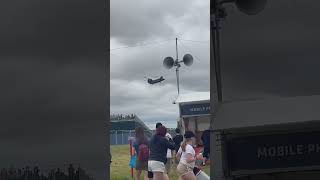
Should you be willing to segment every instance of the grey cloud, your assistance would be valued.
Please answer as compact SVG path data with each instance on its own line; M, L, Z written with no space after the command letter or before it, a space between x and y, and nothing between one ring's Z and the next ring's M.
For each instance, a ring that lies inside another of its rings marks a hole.
M112 15L111 22L111 49L131 45L139 45L140 42L161 42L170 38L170 41L151 45L120 49L111 51L111 112L116 113L136 113L150 128L154 128L154 124L159 121L170 127L175 127L178 116L178 105L171 104L177 95L176 78L174 69L167 70L163 66L163 59L168 56L175 57L175 37L189 40L208 41L204 43L185 42L179 41L179 55L180 60L184 54L189 53L194 55L201 59L200 61L195 58L192 67L183 67L180 69L181 83L181 92L198 91L209 91L209 85L209 1L182 1L177 1L139 1L135 2L119 1L114 1L111 11ZM163 75L166 80L160 84L152 85L147 84L146 78L157 78ZM126 6L126 13L119 8Z
M175 25L168 22L168 18L170 20L173 18L177 19L184 18L186 15L189 16L188 21L193 20L186 24L194 24L199 26L199 17L194 18L190 17L192 11L196 8L200 13L204 6L200 7L199 5L194 7L195 2L191 1L160 1L161 0L151 2L146 0L132 1L118 0L120 1L111 1L111 38L115 38L121 43L130 45L135 44L138 42L144 42L148 40L155 39L166 39L169 37L174 37L179 34L183 33L187 30L183 30L184 32L176 32ZM191 28L192 26L187 25L186 28ZM123 13L125 8L126 13Z

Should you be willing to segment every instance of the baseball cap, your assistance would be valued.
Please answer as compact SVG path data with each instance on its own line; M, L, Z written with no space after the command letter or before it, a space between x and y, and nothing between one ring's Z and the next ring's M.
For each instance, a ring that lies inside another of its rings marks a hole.
M191 131L186 131L184 135L185 138L190 138L195 137L195 134Z

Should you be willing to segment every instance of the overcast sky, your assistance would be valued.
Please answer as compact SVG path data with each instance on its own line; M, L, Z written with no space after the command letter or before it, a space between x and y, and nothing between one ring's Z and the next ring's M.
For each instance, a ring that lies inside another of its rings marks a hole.
M320 14L317 8L320 3L309 0L305 1L287 0L279 1L269 0L264 11L255 16L248 16L238 11L236 7L232 5L225 6L229 16L222 22L221 41L221 59L223 82L223 95L225 101L236 101L246 99L258 99L313 95L320 94L319 74L320 65L319 56L320 38L319 33L320 27L317 18ZM167 56L174 56L174 39L169 42L158 45L111 50L111 111L115 113L123 113L128 112L137 113L143 120L152 122L160 120L174 122L177 118L178 108L170 103L176 94L175 74L173 70L169 71L162 67L162 59ZM182 34L182 39L209 41L209 1L138 1L112 0L111 5L111 49L121 47L137 45L143 42L160 42L169 38L173 38ZM182 92L195 91L209 91L209 44L181 41L180 48L180 57L185 53L190 53L198 57L192 67L181 67L181 86ZM144 80L144 76L156 77L163 75L167 79L162 85L148 86Z
M180 59L187 53L192 54L194 58L194 63L190 68L183 65L180 69L180 92L183 93L199 91L209 91L210 84L209 51L210 46L209 21L209 0L177 0L173 1L167 0L153 0L155 1L141 0L134 1L126 0L111 0L111 22L110 26L111 30L110 44L111 52L110 56L111 60L110 82L111 84L111 112L116 114L135 113L153 130L156 122L160 121L168 127L176 127L176 123L178 116L178 106L172 104L173 100L177 97L177 91L175 69L166 70L162 64L165 57L170 56L175 58L175 38L178 37L178 50ZM160 84L152 85L148 84L145 77L150 78L157 78L163 75L166 80ZM137 46L129 48L120 48L127 46ZM149 45L140 46L147 43Z

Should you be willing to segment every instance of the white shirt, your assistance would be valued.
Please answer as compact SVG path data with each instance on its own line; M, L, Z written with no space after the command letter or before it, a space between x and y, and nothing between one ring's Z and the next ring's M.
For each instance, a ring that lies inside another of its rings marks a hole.
M195 165L195 162L189 163L187 161L187 154L191 154L194 158L195 156L195 152L194 148L190 145L188 144L187 143L185 152L183 152L181 147L179 148L178 153L181 154L180 161L180 163L182 163L192 167L192 169Z
M172 158L172 153L171 149L168 149L167 152L167 158ZM168 133L166 133L166 137L171 138L172 140L172 136Z

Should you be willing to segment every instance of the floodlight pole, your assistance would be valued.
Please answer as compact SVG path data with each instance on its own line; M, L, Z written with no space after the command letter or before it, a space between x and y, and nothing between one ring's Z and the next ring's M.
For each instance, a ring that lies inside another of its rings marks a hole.
M177 42L178 38L176 38L176 62L178 62L178 49Z

